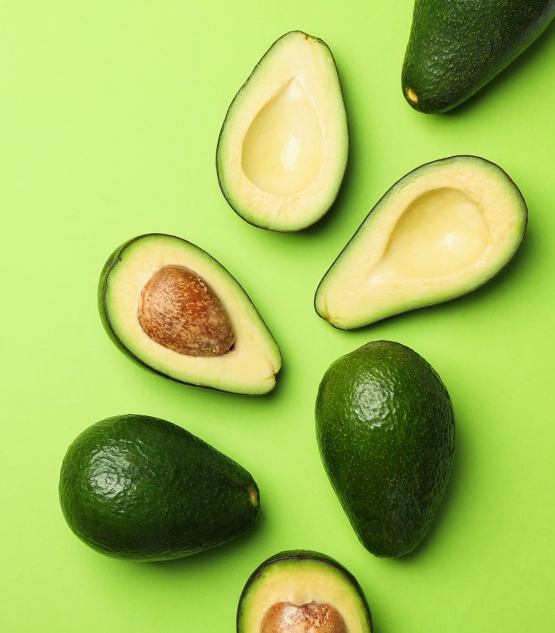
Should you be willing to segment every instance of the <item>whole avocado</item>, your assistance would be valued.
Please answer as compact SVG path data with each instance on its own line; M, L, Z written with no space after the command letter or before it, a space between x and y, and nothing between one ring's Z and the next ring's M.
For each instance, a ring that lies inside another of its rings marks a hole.
M110 556L141 561L158 561L178 558L196 553L226 542L244 532L256 519L259 507L259 493L253 478L244 468L206 443L177 425L154 417L133 414L112 417L92 425L77 437L67 451L61 469L59 491L62 510L69 526L76 535L95 550Z
M405 98L414 109L427 113L438 113L450 110L470 97L491 80L528 47L547 27L555 15L555 0L528 0L524 2L517 0L415 0L413 19L402 72L402 87Z
M369 343L335 361L321 380L316 403L316 432L322 460L332 485L354 529L365 548L378 557L400 557L412 551L424 538L434 518L445 490L451 468L455 445L455 425L453 408L448 392L434 369L418 354L404 345L389 341L378 341Z

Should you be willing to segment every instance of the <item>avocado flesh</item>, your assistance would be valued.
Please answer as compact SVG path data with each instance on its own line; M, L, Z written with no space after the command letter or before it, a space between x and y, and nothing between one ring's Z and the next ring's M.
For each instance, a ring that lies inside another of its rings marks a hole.
M475 156L456 156L426 164L409 173L394 185L376 205L323 278L316 292L315 307L318 314L336 327L343 329L357 328L405 311L446 301L469 292L482 285L500 271L514 255L523 237L527 222L527 208L519 190L506 173L493 163Z
M415 0L413 19L402 72L402 83L403 93L407 101L414 109L427 113L445 112L462 103L490 81L519 55L538 37L549 24L555 15L555 0L530 0L523 2L516 0L463 0L456 2L449 0Z
M282 552L262 563L247 581L239 602L237 621L237 633L303 633L311 631L310 625L315 623L311 619L310 612L316 613L314 618L324 633L372 633L370 610L363 593L355 578L338 562L323 554L311 551L297 550ZM280 620L271 617L276 608L282 612L283 602L286 616L280 621L289 620L289 627L296 626L296 628L278 627Z
M249 223L262 228L279 231L298 231L312 224L325 214L337 196L346 166L348 150L348 133L346 115L341 88L332 54L324 42L299 31L283 35L263 57L232 102L222 127L217 150L217 171L221 189L230 206Z
M134 360L155 372L180 382L243 394L263 394L273 389L276 375L282 365L278 346L244 290L225 268L207 253L193 244L174 236L159 234L149 234L132 239L116 249L104 267L99 284L99 309L105 329L119 348ZM192 271L209 286L225 309L234 336L232 345L228 351L214 356L198 356L181 353L152 338L141 325L139 312L145 287L159 271L169 266L180 267Z
M106 419L89 427L72 443L65 455L60 475L60 503L68 525L79 538L94 549L109 556L140 561L161 561L187 556L224 543L244 532L257 518L259 503L258 489L251 475L237 463L182 428L161 419L139 415L124 415Z
M455 447L455 425L453 409L449 395L439 376L425 360L410 348L391 341L374 341L336 360L324 375L319 388L316 404L316 432L323 464L333 487L362 545L378 557L401 557L416 548L425 536L436 514L447 485Z

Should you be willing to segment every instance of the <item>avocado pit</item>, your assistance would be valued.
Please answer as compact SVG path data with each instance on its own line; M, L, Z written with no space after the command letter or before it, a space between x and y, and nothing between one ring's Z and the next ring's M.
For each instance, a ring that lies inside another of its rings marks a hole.
M270 607L265 614L261 624L260 633L312 633L316 631L320 633L348 633L345 623L340 613L332 605L325 603L320 603L313 601L300 605L295 605L289 602L279 602Z
M207 282L190 269L179 265L166 265L156 271L143 287L139 300L138 311L138 319L141 327L148 336L157 343L180 354L199 357L209 357L222 356L231 349L235 341L235 335L227 311L214 291Z

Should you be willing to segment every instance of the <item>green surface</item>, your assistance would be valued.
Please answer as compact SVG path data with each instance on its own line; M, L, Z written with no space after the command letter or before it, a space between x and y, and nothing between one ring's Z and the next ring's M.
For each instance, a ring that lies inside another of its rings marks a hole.
M357 577L369 600L377 633L442 633L551 632L555 627L551 598L555 590L555 502L552 416L555 286L555 155L551 139L555 137L555 29L551 28L508 69L468 103L444 116L421 115L404 103L399 79L412 16L412 2L383 3L255 2L160 3L149 0L116 3L9 0L0 6L0 174L3 285L1 306L2 392L1 580L0 629L11 633L137 633L199 631L226 633L233 630L237 603L246 579L262 560L279 550L303 548L321 551L340 561ZM424 162L461 153L481 155L503 167L520 187L529 207L529 229L517 256L495 280L465 298L402 315L356 332L338 332L316 316L312 304L317 283L373 205L397 179ZM396 340L413 348L430 362L449 388L457 416L457 451L451 481L432 531L415 554L397 561L376 559L360 546L327 480L316 448L313 405L323 372L339 356L377 338ZM241 463L254 477L261 491L261 514L254 528L234 542L181 561L146 564L112 560L85 547L67 528L58 503L58 473L67 446L88 425L106 417L132 412L153 415L181 425ZM114 347L103 330L96 308L96 286L105 259L117 244L147 231L174 233L197 244L218 259L244 286L281 347L285 363L273 394L250 398L192 388L167 381L133 364ZM220 193L214 166L217 137L228 106L243 80L273 41L293 28L324 38L336 58L350 118L350 162L337 204L317 226L297 235L273 234L247 225L230 209Z

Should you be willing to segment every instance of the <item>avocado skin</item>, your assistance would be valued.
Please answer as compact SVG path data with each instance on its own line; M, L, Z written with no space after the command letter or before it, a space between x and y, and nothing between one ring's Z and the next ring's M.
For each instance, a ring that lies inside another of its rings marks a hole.
M400 557L410 552L422 541L432 522L444 493L451 468L455 445L455 426L453 409L449 395L439 376L423 358L406 346L390 341L375 341L367 344L333 363L321 381L316 403L316 432L322 460L333 487L359 539L365 548L378 557Z
M262 563L259 566L251 575L247 581L240 597L237 615L236 627L238 633L241 633L241 622L243 615L243 605L244 599L248 594L253 583L259 578L264 575L270 566L287 561L301 561L306 560L319 562L332 567L336 569L345 576L360 599L365 608L364 618L367 624L369 631L373 631L371 612L363 590L354 576L340 563L334 559L322 553L311 550L297 549L299 550L288 550L280 552L270 557Z
M259 493L252 476L238 464L184 429L164 420L148 416L130 414L108 418L89 427L69 446L61 469L59 491L62 510L68 525L79 538L94 549L109 556L140 561L159 561L184 557L227 542L245 531L257 518Z
M100 276L97 291L97 303L101 322L107 334L116 347L130 359L142 367L171 380L175 380L152 367L132 354L119 338L115 332L108 315L108 308L106 298L110 273L118 264L122 260L122 256L125 250L135 242L151 235L159 235L157 234L150 234L143 236L138 236L127 241L116 248L110 256L104 265Z
M426 113L440 113L452 109L470 97L491 80L527 48L547 27L555 15L555 0L529 0L522 2L515 0L415 0L412 26L402 72L402 89L407 102L416 110ZM409 89L413 90L419 98L415 104L406 96Z

